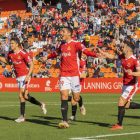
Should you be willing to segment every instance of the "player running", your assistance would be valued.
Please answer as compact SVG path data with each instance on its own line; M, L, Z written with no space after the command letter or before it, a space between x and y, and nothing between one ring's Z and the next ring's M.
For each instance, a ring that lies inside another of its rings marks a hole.
M40 106L43 111L43 112L45 115L47 111L45 107L45 103L41 103L35 99L36 98L30 96L27 89L30 79L31 73L33 72L34 66L34 65L28 53L20 50L19 47L20 42L18 38L11 38L10 43L11 47L11 51L8 53L7 58L1 57L0 56L0 61L7 63L11 60L15 69L16 74L16 78L18 85L19 90L20 106L21 116L17 119L14 121L19 122L24 122L25 120L25 100L27 100L32 103L37 105ZM28 64L30 66L29 71L26 64Z
M82 88L84 84L84 79L86 76L85 70L86 68L86 56L83 56L80 61L80 69L79 67L80 71L80 84L81 90L80 88L80 93L81 95ZM75 117L77 109L77 102L75 102L73 98L73 96L68 96L68 101L71 101L72 107L72 114L68 121L75 121ZM86 110L81 114L84 115L86 114ZM79 101L78 104L79 102L79 106L81 106Z
M73 30L69 27L64 27L62 33L62 37L65 42L62 42L57 50L46 58L40 58L41 61L45 61L48 59L56 57L61 53L60 72L60 85L61 103L61 109L63 120L59 125L60 128L68 128L69 126L67 122L68 101L68 99L69 91L71 88L73 96L73 97L76 102L80 102L80 109L81 113L84 112L85 112L85 108L83 104L82 103L82 98L83 97L79 96L80 92L80 88L79 73L79 69L81 54L82 52L87 55L90 56L95 57L100 55L96 53L93 53L89 51L79 42L72 40L72 36Z
M124 73L123 80L123 86L121 96L119 99L118 106L118 119L117 124L114 125L116 126L109 128L112 129L123 129L122 124L123 119L125 112L125 108L128 109L140 109L140 104L135 103L130 101L138 89L138 82L137 77L140 76L140 63L138 59L133 55L133 52L135 48L135 46L131 43L127 41L124 41L123 54L117 56L102 52L103 51L99 50L106 58L113 59L119 59L121 60Z

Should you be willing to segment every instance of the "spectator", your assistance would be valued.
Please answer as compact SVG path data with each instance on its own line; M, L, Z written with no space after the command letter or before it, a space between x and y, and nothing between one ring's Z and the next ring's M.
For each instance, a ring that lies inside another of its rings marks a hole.
M139 55L139 48L140 50L139 44L139 40L140 39L136 38L135 43L135 47L134 54L135 52L137 59Z
M94 0L89 0L89 2L88 2L90 6L90 12L92 12L93 14L94 10L94 6L95 4Z
M9 72L7 68L6 67L3 73L5 77L9 77L10 76Z
M101 68L97 67L97 64L94 69L94 74L93 72L92 78L97 78L99 75L100 69Z
M117 73L119 73L120 72L121 74L121 68L122 64L120 60L117 60L116 65L117 69Z
M85 47L88 48L89 48L89 45L90 37L86 32L85 34L85 38L84 39L85 43Z
M42 41L46 41L46 34L47 34L45 30L43 29L41 34L42 36Z
M48 2L46 5L46 11L49 11L50 9L50 4Z
M101 37L98 41L98 47L101 48L102 48L103 44L103 41Z
M46 68L50 69L50 68L52 64L52 63L49 59L46 63L45 69Z
M57 9L59 12L60 14L61 12L61 3L58 3L57 5Z
M40 32L42 25L43 27L43 21L39 26L39 22L38 21L37 26L34 21L33 19L33 25L35 26L36 30L36 38L38 38L39 37L40 39Z
M27 13L31 12L32 8L32 0L27 0L28 5L27 8Z

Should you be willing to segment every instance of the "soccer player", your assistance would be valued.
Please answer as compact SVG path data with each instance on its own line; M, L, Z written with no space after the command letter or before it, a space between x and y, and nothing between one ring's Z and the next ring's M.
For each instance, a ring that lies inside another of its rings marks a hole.
M34 65L28 53L23 51L19 49L19 46L20 42L18 38L11 38L10 43L11 47L11 51L8 53L7 58L1 57L0 56L0 61L7 63L11 60L15 69L16 74L16 78L18 85L19 90L20 106L21 116L17 119L14 121L19 122L24 122L25 120L25 100L27 100L32 103L37 105L40 106L43 111L43 112L45 115L47 111L45 107L45 103L41 103L35 99L36 98L30 96L27 89L30 79L31 73L33 72L34 66ZM26 65L27 64L30 66L29 71Z
M132 98L138 89L138 82L137 77L140 76L140 63L138 59L133 55L133 50L134 52L135 46L133 44L128 41L124 41L124 45L123 49L122 54L117 56L118 55L113 55L103 52L100 49L99 52L102 53L106 58L113 59L120 59L122 63L122 66L124 71L123 82L123 86L121 96L119 99L118 106L118 119L117 124L114 125L116 126L109 128L112 129L123 129L122 124L123 119L125 112L125 108L128 109L140 109L140 104L135 103L131 102Z
M89 56L96 57L100 57L100 55L96 53L91 53L93 52L89 51L79 42L72 40L72 36L73 30L69 27L64 27L62 33L62 37L65 42L62 42L57 50L46 58L40 58L41 61L45 61L48 59L56 57L61 53L60 72L60 85L61 103L61 109L63 120L59 125L60 128L68 128L69 126L67 122L68 101L69 90L72 89L72 91L73 97L76 102L80 101L80 111L84 113L85 112L85 108L83 104L82 103L82 98L83 97L79 96L80 92L80 88L79 73L79 64L81 56L81 53L83 53Z
M85 70L86 66L86 56L83 56L80 61L80 69L79 67L80 71L80 78L79 76L80 80L80 84L81 90L80 88L80 93L81 95L81 91L84 84L84 79L86 76ZM77 109L77 102L75 102L73 98L74 97L68 96L68 101L71 101L72 107L72 114L70 118L69 117L69 121L75 121L75 117ZM84 112L85 113L81 115L84 115L86 114L86 109ZM79 102L79 106L81 106L79 101L78 104Z

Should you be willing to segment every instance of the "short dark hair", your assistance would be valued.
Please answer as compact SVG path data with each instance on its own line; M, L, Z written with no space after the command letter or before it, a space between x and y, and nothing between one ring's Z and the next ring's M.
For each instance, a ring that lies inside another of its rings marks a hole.
M65 25L64 29L65 27L70 34L71 32L71 37L73 33L73 29L70 27L66 27Z
M124 41L124 44L127 44L128 47L132 49L132 53L134 51L135 47L133 43L128 41Z
M12 37L10 41L13 41L17 43L18 45L19 46L20 46L20 42L19 38L15 37Z

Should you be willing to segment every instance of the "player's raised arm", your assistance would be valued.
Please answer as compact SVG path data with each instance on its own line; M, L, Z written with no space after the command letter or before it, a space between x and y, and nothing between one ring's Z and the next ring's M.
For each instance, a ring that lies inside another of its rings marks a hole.
M2 57L0 57L0 61L2 61L4 63L8 63L10 61L6 58Z
M76 48L77 46L77 50L80 51L81 51L88 56L95 57L96 57L100 58L101 56L100 52L98 55L98 53L94 53L88 50L87 49L86 47L79 42L78 41Z
M104 52L100 49L98 48L99 53L104 57L107 58L114 60L117 60L118 58L118 56L116 55L109 54Z
M57 57L61 51L61 44L58 49L53 53L51 54L46 57L40 57L39 60L44 63L48 60L46 59L49 59Z

